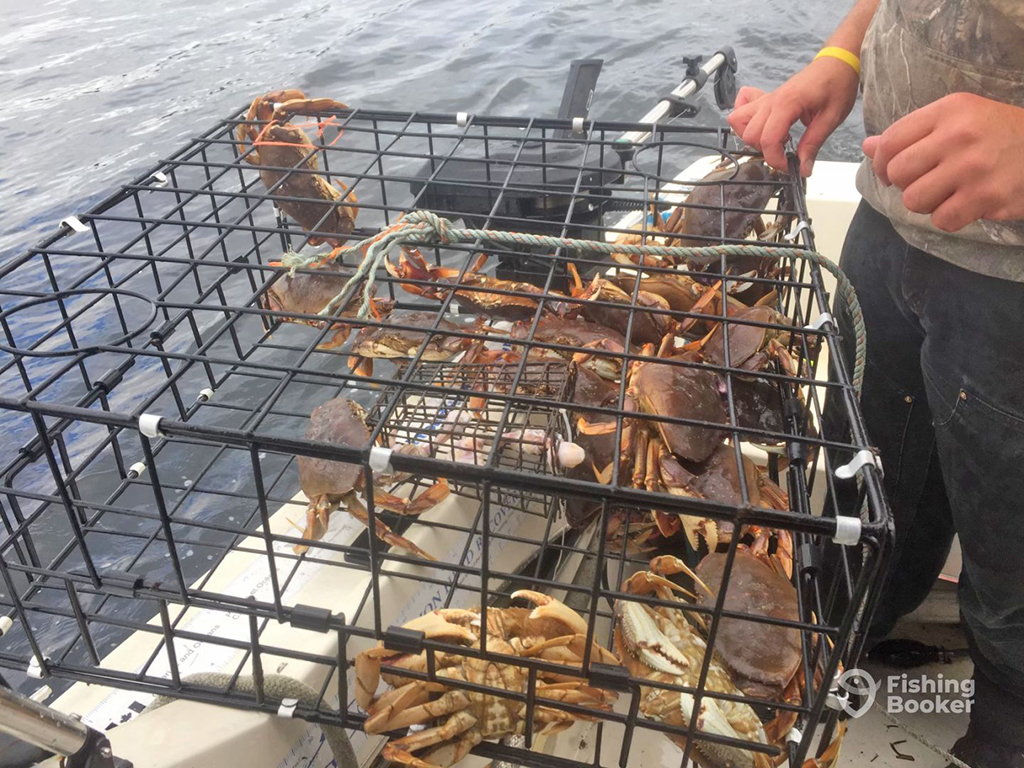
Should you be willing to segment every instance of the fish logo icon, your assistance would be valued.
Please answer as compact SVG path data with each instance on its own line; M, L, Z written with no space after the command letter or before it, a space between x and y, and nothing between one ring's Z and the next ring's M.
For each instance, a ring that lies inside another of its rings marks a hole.
M850 695L840 697L839 704L841 710L853 718L858 718L864 715L873 705L878 689L878 683L869 672L856 668L852 668L842 673L836 681L838 690ZM860 705L855 707L852 700L853 696L859 697Z

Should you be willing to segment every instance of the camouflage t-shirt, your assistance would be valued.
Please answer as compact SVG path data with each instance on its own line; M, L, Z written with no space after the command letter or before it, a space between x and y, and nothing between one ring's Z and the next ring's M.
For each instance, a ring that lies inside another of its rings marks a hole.
M876 135L908 113L952 93L967 92L1024 108L1024 0L881 0L862 47L864 117L867 135ZM910 212L902 205L901 192L896 186L884 187L875 176L869 160L863 163L857 175L857 187L869 204L892 220L898 232L913 246L965 268L999 278L1024 282L1024 220L1006 222L978 221L951 235L932 226L929 216Z

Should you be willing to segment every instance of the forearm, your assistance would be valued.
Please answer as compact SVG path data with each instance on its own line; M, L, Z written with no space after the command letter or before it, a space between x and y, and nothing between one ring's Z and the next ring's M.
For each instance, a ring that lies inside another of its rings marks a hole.
M867 29L879 4L879 0L857 0L854 6L826 42L825 46L835 46L859 54Z

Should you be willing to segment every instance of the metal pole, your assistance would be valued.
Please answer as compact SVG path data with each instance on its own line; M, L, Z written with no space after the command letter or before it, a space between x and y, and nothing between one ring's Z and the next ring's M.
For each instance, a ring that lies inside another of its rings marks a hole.
M0 730L43 749L66 756L74 755L84 746L88 737L88 728L81 722L8 689L0 687Z
M662 100L638 121L642 123L656 124L670 114L673 104L667 100ZM699 88L697 81L693 78L687 77L671 94L680 99L685 99L696 93ZM720 52L713 55L700 68L708 78L727 62L724 53ZM650 136L650 132L634 131L623 134L619 141L637 144L642 143Z

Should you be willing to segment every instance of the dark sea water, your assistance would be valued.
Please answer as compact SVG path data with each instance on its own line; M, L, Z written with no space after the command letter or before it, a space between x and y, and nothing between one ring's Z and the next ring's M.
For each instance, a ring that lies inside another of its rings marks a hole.
M605 62L591 114L606 119L637 119L681 78L683 55L714 52L719 45L733 45L738 55L741 82L769 89L810 59L849 5L829 0L620 0L549 2L530 0L385 0L208 2L204 0L58 0L51 2L0 0L0 91L5 95L0 117L0 260L11 257L53 230L62 217L85 208L216 120L263 92L292 86L356 106L411 110L550 116L556 113L570 59L600 56ZM858 112L822 151L828 159L857 159L862 129ZM723 118L710 101L697 120L711 124Z
M358 107L521 116L556 114L570 59L597 56L605 61L591 113L594 118L636 120L682 78L684 54L711 54L721 45L735 46L741 83L770 89L811 58L849 4L825 0L621 0L550 2L531 0L376 0L211 2L195 0L58 0L54 2L0 0L0 92L5 96L0 115L0 265L54 231L62 218L84 210L218 120L270 89L299 88L312 96L328 96ZM856 160L862 135L859 109L823 149L822 158ZM6 422L3 433L10 449L35 433L29 424ZM187 457L164 457L166 477L191 478L193 470ZM706 96L699 123L718 125L725 119ZM41 544L62 545L69 535L62 529ZM204 560L197 555L188 569L192 578L202 573ZM110 565L120 553L93 550L93 555ZM69 452L85 448L69 431ZM47 327L51 320L37 313L35 321Z

